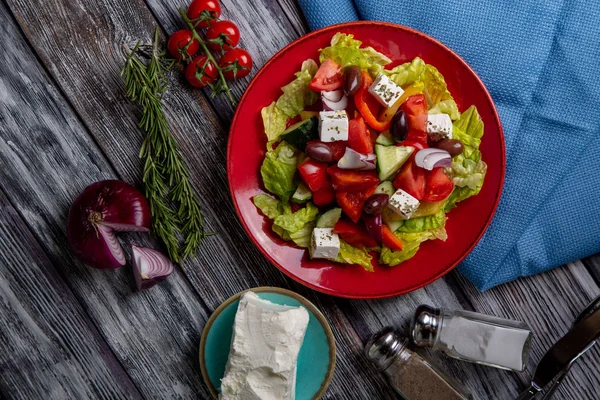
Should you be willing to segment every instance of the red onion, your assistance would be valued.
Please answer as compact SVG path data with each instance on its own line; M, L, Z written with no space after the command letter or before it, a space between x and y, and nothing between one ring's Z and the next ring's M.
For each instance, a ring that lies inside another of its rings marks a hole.
M427 148L423 149L416 153L415 158L415 164L418 166L427 170L431 170L438 167L450 167L452 158L450 154L446 150L435 148Z
M323 105L324 111L334 111L345 110L348 105L348 98L343 92L343 90L339 89L334 91L329 92L321 91L321 98Z
M115 231L136 231L149 232L151 224L151 213L146 199L142 193L132 186L122 181L116 180L107 180L95 183L89 186L76 198L70 209L67 224L67 234L69 245L77 257L89 266L96 268L115 268L125 265L126 261L123 251L115 235Z
M167 256L153 249L141 247L135 244L132 244L132 254L134 274L135 279L138 290L148 289L168 277L174 270L174 265Z
M363 212L362 218L365 224L367 230L369 234L373 239L379 243L381 243L383 239L382 226L382 217L381 213L370 215Z
M365 155L357 152L349 147L348 146L345 150L344 156L338 161L338 167L341 169L368 170L372 170L376 168L376 155L372 153Z

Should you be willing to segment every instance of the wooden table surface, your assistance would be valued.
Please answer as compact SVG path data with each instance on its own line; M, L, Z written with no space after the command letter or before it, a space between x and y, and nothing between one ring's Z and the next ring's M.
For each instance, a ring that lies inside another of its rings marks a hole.
M267 285L289 288L311 299L327 316L336 337L338 351L336 374L325 399L396 399L384 378L360 355L364 342L370 334L390 323L404 329L414 308L422 302L454 309L467 309L528 322L535 332L529 372L549 346L566 332L579 311L600 292L600 256L574 262L550 272L510 283L481 294L457 272L407 296L375 301L353 301L322 295L298 285L269 264L248 239L235 214L228 191L225 164L228 129L234 110L225 98L210 99L207 92L191 90L176 78L166 99L166 113L189 166L207 218L208 229L218 234L206 241L200 254L158 287L136 293L130 266L108 272L84 267L68 250L65 234L67 211L72 201L89 183L108 178L120 178L139 186L141 166L137 156L144 133L137 127L140 112L124 98L120 69L124 59L123 44L132 44L139 38L149 41L156 25L166 34L183 27L176 8L188 5L182 0L7 0L0 3L0 248L0 398L15 399L209 399L198 365L198 347L203 326L213 310L228 297L246 288ZM282 47L308 31L306 24L294 0L222 0L223 17L237 23L242 33L241 46L249 50L255 59L255 71ZM532 372L518 374L441 358L441 363L481 399L513 399ZM600 382L600 345L579 360L555 397L561 399L599 399ZM153 245L151 237L127 234L125 238ZM234 84L235 98L240 97L249 79Z

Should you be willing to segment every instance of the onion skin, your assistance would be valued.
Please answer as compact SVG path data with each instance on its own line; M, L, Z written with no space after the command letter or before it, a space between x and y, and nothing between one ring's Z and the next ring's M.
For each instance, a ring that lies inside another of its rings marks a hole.
M168 257L154 249L141 247L132 243L132 256L134 273L137 289L142 290L150 288L160 282L173 273L174 269L174 264L170 261Z
M94 183L86 188L75 200L70 208L67 224L67 236L70 247L76 256L83 262L91 267L102 269L116 268L125 265L126 261L123 251L113 231L136 231L149 232L151 225L151 213L147 200L139 190L123 181L115 180L107 180Z

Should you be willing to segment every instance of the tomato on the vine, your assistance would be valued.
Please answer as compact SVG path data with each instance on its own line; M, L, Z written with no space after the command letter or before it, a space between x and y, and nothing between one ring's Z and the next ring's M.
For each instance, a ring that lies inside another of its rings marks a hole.
M219 2L216 0L193 0L188 8L187 16L194 22L198 21L196 26L200 28L204 28L208 27L211 23L211 21L218 19L221 13L221 8Z
M208 59L206 55L201 55L194 58L187 66L185 72L186 79L192 86L200 88L204 87L215 82L218 76L218 71L212 62Z
M208 43L208 47L215 51L226 50L230 50L238 44L240 39L240 33L238 27L231 21L224 20L222 21L218 21L210 25L209 29L207 30L206 37L207 41L213 41L212 43Z
M219 62L219 66L226 69L223 72L225 78L229 80L234 80L242 78L249 74L253 65L252 58L248 52L240 48L235 48L226 52L221 58Z
M167 44L168 50L170 55L176 59L189 58L197 53L200 45L198 41L193 37L193 33L189 30L179 30L170 36Z

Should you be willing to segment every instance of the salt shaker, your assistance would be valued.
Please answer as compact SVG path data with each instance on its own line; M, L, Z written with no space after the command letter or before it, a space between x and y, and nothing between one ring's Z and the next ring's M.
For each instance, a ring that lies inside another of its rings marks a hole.
M532 332L524 322L514 321L467 311L451 311L435 308L425 305L420 305L416 310L411 325L411 338L416 345L422 347L428 347L445 352L449 356L462 360L504 369L516 371L523 371L527 364L532 336Z
M448 376L428 358L421 353L411 350L408 346L409 339L401 337L393 328L385 328L384 330L373 336L367 344L365 350L367 358L378 366L387 376L394 389L401 395L410 400L457 400L472 399L471 393L458 382Z

